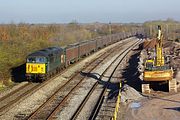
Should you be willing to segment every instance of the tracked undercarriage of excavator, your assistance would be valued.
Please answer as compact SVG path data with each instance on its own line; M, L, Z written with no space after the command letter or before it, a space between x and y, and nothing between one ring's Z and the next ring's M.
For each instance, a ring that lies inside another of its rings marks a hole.
M150 93L151 89L150 87L152 83L166 83L168 86L169 93L171 91L177 92L176 79L173 78L173 71L172 67L167 64L164 57L163 52L163 48L162 41L163 37L161 32L161 28L162 27L158 26L158 35L156 39L156 43L154 48L146 51L147 57L143 60L141 61L145 62L143 64L143 70L140 78L142 79L142 92L145 93ZM144 54L143 52L142 54Z

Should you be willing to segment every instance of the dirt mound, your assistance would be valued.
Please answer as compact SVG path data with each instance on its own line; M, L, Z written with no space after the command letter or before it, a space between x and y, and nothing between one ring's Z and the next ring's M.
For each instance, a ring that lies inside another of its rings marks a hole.
M163 47L166 48L171 46L174 45L172 41L164 41Z
M125 103L138 100L142 99L143 97L139 92L132 87L128 85L124 85L123 90L121 94L121 102L124 103Z
M148 39L144 41L143 46L144 49L151 49L155 48L155 46L157 43L156 39Z

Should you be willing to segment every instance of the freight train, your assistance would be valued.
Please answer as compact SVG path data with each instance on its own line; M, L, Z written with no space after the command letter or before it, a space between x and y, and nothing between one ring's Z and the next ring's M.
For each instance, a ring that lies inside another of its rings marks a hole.
M76 62L80 59L104 47L119 41L126 38L131 37L136 35L138 33L132 32L128 32L130 33L122 33L114 34L106 36L98 37L98 38L94 40L90 40L77 43L69 45L63 48L61 47L51 47L34 52L27 56L26 63L26 77L28 81L32 81L41 82L49 78L58 73L63 69L70 65L72 63Z

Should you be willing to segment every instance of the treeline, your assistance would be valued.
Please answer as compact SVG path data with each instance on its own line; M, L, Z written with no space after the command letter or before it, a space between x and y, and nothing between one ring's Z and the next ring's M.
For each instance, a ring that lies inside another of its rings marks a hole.
M73 23L65 24L23 24L25 23L17 24L12 24L0 25L0 81L4 80L5 81L11 78L11 69L24 63L27 55L32 52L41 49L52 46L64 46L72 43L79 42L85 40L93 39L94 38L112 33L125 32L133 30L137 30L139 27L139 25L129 24L131 25L115 24L103 24L99 23L89 24L80 24L76 22L71 22Z
M178 41L180 40L180 22L174 20L169 18L170 19L168 19L164 21L160 20L156 21L149 21L144 23L143 25L145 29L145 33L148 35L146 36L152 38L156 37L157 33L157 26L160 25L161 25L163 34L165 40Z

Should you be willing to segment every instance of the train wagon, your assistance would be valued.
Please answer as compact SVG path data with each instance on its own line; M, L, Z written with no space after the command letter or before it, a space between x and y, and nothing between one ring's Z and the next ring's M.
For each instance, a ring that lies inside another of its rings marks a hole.
M89 55L91 50L89 46L90 45L88 41L83 41L83 43L82 41L80 45L79 43L79 57L83 57L88 55L88 53Z
M37 51L27 56L26 63L26 78L31 81L31 80L42 81L49 77L53 76L52 75L57 73L62 69L66 67L72 63L77 61L81 58L88 55L93 52L95 51L111 44L119 41L133 35L133 33L127 33L124 32L116 34L112 35L104 36L99 37L94 40L85 41L69 45L68 46L64 48L58 47L51 47Z
M47 49L40 50L31 54L27 56L26 67L26 76L29 81L34 80L42 81L46 79L48 77L54 74L55 74L61 70L65 65L65 54L64 49L57 47L52 47L48 48L45 48Z
M111 38L111 44L115 43L115 41L114 34L110 36Z
M103 39L101 45L102 43L104 47L107 46L110 39L109 36L105 37L104 35L102 38Z
M107 37L103 37L103 46L107 46L111 44L111 36L109 34Z
M68 45L65 49L66 54L65 52L66 56L66 66L70 65L70 63L74 63L74 62L78 61L79 57L79 44L78 43L74 44Z
M113 36L113 40L115 44L117 42L121 39L119 39L119 35L118 34L114 34Z
M117 41L120 41L121 40L121 36L118 34L116 34L117 38L116 36Z
M103 43L102 45L103 41L102 37L98 37L96 40L96 49L100 49L103 48Z
M119 35L119 39L122 40L123 40L123 33L119 33L121 34L117 34Z
M89 46L88 45L90 52L95 52L97 48L96 47L96 40L90 40L89 42L88 40Z

